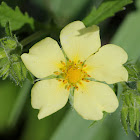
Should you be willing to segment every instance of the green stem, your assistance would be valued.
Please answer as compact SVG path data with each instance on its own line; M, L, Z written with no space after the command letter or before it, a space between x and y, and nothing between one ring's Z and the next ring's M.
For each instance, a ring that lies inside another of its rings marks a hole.
M41 30L42 31L39 31L31 35L24 39L20 42L23 46L25 46L32 42L45 35L47 35L47 33L46 32Z
M9 127L12 128L15 126L20 116L26 101L27 97L29 94L31 88L31 84L27 79L24 83L23 87L21 88L18 94L19 94L14 105L10 115L9 117L8 124Z

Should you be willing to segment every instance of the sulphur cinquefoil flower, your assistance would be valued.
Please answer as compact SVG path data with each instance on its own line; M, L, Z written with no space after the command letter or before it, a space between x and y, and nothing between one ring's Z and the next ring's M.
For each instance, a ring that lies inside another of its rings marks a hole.
M103 111L110 113L115 111L118 106L118 101L116 96L113 90L106 84L113 84L122 81L127 81L128 77L128 71L122 66L127 60L128 56L124 50L116 45L110 44L101 47L99 32L99 27L95 25L87 28L84 25L81 21L76 21L69 24L63 28L60 34L60 40L62 47L68 58L66 60L61 49L56 41L49 37L42 40L33 46L29 51L29 53L24 53L21 57L24 63L27 68L32 74L38 78L43 78L45 79L36 83L33 87L31 93L31 101L32 107L40 110L37 118L41 119L55 112L64 107L67 102L69 97L70 89L74 87L73 106L78 113L84 118L90 120L98 120L102 119L103 115ZM56 78L47 80L45 78L50 75L56 75ZM95 79L95 81L91 81L90 78Z

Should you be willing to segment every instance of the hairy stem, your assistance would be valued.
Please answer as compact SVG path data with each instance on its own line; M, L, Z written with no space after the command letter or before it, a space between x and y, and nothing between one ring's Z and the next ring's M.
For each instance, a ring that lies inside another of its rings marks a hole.
M23 46L25 46L34 41L43 36L47 34L46 32L41 30L42 31L39 31L31 35L24 39L20 42Z

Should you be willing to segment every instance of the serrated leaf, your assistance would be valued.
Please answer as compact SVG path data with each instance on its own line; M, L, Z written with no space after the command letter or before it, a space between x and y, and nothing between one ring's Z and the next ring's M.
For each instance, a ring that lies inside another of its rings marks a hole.
M140 81L138 81L137 84L137 89L140 93Z
M126 133L128 133L128 131L126 130L128 130L127 126L127 122L128 112L128 108L129 107L126 106L122 107L121 114L121 122Z
M24 64L23 63L22 61L21 63L21 69L23 77L23 78L26 77L27 73L27 70Z
M126 108L128 109L127 119L126 123L125 121L122 121L122 124L124 128L127 125L129 125L130 129L135 132L138 137L139 133L139 124L140 118L139 118L140 116L139 115L140 111L139 113L140 107L140 92L139 94L137 90L128 89L123 93L122 97L123 103L123 105L121 113L121 121L123 116L122 116Z
M5 52L7 56L7 53L11 52L13 49L14 51L17 46L17 44L14 38L10 37L5 37L1 39L0 40L0 47L3 48L3 49Z
M132 0L105 0L98 8L97 10L94 6L91 12L83 21L86 26L90 26L94 24L98 24L105 20L106 19L110 17L115 15L115 13L121 10L123 10L123 7L128 4L132 3Z
M128 93L127 95L126 93L124 100L125 104L128 106L132 105L131 104L130 98Z
M140 80L139 74L139 70L137 69L136 65L131 63L132 62L128 62L124 65L128 72L129 76L129 77L128 81L135 81Z
M4 80L8 77L9 73L9 71L8 71L4 74L6 75L3 75L2 79Z
M14 31L19 29L25 24L29 24L33 30L34 26L34 22L33 18L30 18L27 13L23 14L18 7L14 8L16 9L14 10L10 7L4 2L2 2L0 6L0 23L2 27L5 27L6 23L9 22L10 22L11 26L11 30Z
M140 133L139 130L139 125L140 117L140 113L139 109L136 109L136 111L137 117L136 115L137 119L136 126L136 131L135 132L138 137Z
M18 85L19 85L19 81L13 69L11 67L10 72L10 79L16 83Z
M22 80L21 73L21 67L20 62L16 62L12 64L12 68L14 71L17 78L17 80L18 78L20 82Z
M6 57L1 59L0 60L0 68L3 67L7 62L8 64L8 58Z
M126 82L127 86L132 89L136 90L137 88L137 82L135 81L130 81Z
M3 48L0 47L0 59L4 58L5 56L6 58L6 54Z
M129 107L129 115L130 125L130 129L133 130L134 130L134 128L136 121L136 114L137 116L136 112L136 108L132 107Z
M33 84L34 84L34 79L32 75L28 70L27 72L27 77L29 81Z
M7 35L11 35L0 39L0 70L0 75L4 81L8 76L9 76L11 80L12 80L18 85L22 86L23 82L27 76L28 71L24 65L22 61L20 56L22 52L22 46L18 41L15 35L9 34L10 32L11 32L10 27L7 27L9 31L8 31ZM7 26L9 25L8 23Z
M0 77L1 77L6 74L10 67L10 65L9 64L5 64L1 70L0 71Z

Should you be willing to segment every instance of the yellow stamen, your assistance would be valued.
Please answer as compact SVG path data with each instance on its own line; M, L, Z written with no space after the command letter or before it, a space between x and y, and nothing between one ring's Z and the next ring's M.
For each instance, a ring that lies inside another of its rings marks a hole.
M68 81L67 80L63 80L63 82L65 85Z
M89 82L90 81L84 78L90 77L91 76L87 74L87 72L82 68L87 66L85 63L83 67L83 62L80 61L80 59L77 63L73 61L70 60L66 63L62 61L61 60L61 64L63 64L63 68L62 66L60 69L61 72L55 71L57 72L53 72L57 75L61 75L63 79L58 79L58 81L62 81L63 85L65 85L65 89L69 90L71 87L72 86L77 90L79 89L77 85L77 84L82 85L83 85L82 80L87 81L85 82Z
M70 84L67 88L68 91L71 87L71 86Z
M60 72L56 71L57 72L53 72L55 73L53 74L60 75Z
M81 85L82 85L82 82L79 81L78 83Z
M79 86L74 87L76 88L76 90L80 89L77 87Z
M65 62L61 61L61 64L65 65Z
M82 67L86 67L87 65L86 64Z

